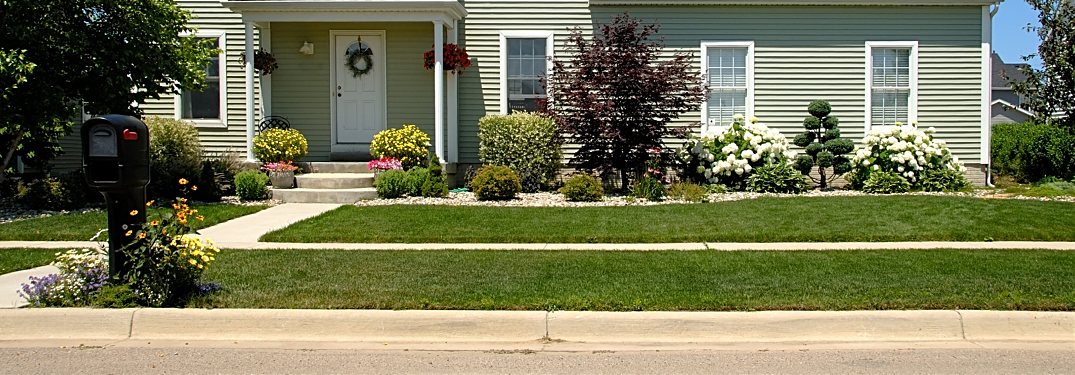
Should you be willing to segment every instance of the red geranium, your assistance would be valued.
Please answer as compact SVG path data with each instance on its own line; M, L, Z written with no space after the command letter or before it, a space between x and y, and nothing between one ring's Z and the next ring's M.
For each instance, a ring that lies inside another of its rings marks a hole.
M445 43L443 50L443 57L444 69L455 74L460 74L462 71L471 66L471 60L467 52L456 44L450 43ZM430 70L434 68L435 62L435 53L432 49L424 53L424 65L425 69Z

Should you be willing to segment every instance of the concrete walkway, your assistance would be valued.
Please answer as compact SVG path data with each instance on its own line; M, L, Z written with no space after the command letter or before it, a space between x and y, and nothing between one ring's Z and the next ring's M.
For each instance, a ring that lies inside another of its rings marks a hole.
M341 204L291 203L274 206L256 213L244 216L207 228L199 230L200 234L218 243L240 243L257 242L260 237L269 232L286 227L296 222L316 216L341 206Z
M37 277L42 277L51 274L59 273L59 269L53 266L49 265L26 270L18 271L6 274L0 275L0 309L5 308L15 308L27 305L27 302L19 294L22 284L28 284L30 276Z

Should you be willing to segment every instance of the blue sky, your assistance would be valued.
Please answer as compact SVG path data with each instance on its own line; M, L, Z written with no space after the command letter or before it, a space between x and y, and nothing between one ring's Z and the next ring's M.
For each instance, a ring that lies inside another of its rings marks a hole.
M1025 30L1027 23L1039 24L1036 12L1023 0L1007 0L1001 4L999 12L993 19L993 48L1002 58L1007 63L1022 63L1022 56L1038 52L1037 48L1040 42L1036 34ZM1039 58L1031 63L1040 69L1041 63Z

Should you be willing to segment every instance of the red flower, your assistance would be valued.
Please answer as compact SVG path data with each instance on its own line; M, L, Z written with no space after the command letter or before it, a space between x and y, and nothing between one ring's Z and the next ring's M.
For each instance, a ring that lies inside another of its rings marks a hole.
M453 43L445 43L443 50L443 63L444 69L455 74L459 74L464 70L471 66L471 60L468 54L464 49ZM429 50L423 54L425 69L430 70L435 67L435 54L434 50Z

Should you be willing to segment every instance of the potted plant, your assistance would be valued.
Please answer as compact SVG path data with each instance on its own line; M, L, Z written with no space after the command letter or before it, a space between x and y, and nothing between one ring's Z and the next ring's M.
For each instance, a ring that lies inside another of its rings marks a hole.
M455 74L459 74L471 65L471 60L467 52L456 44L452 43L445 43L443 50L443 59L444 69ZM432 49L424 53L424 65L425 69L430 70L435 67L435 53Z
M261 168L263 170L268 174L272 187L280 189L288 189L294 187L294 177L298 167L288 161L281 161L279 162L272 162L264 164Z

